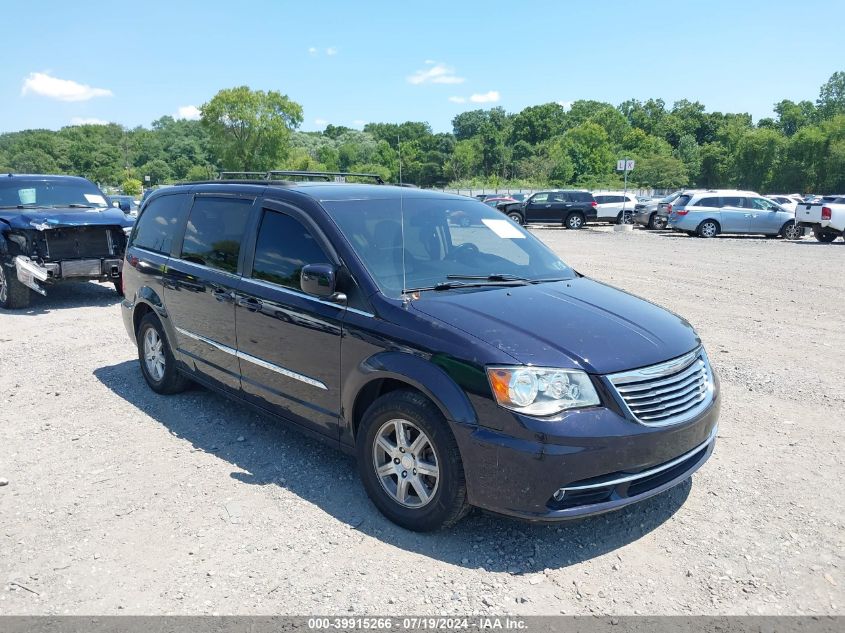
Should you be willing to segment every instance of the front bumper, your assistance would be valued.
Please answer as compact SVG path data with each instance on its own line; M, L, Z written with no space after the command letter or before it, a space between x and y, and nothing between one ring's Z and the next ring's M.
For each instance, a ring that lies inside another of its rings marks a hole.
M683 482L705 463L712 453L715 443L720 402L718 391L711 405L697 417L685 423L666 427L651 427L634 422L609 409L597 408L580 411L561 423L568 435L552 437L538 432L533 440L516 438L487 428L456 425L455 434L463 457L469 502L473 505L498 513L532 521L559 521L584 517L620 509L658 494Z
M25 256L18 256L13 259L15 266L17 279L23 284L42 295L46 295L46 291L40 284L47 281L72 280L112 280L120 278L122 267L122 260L117 258L98 258L67 260L39 263Z

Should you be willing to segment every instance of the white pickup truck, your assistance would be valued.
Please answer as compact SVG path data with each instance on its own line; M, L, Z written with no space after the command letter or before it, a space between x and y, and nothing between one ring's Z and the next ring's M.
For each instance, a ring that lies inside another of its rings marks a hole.
M799 226L811 228L817 241L828 243L841 236L845 239L845 195L822 196L821 201L809 204L805 203L798 204L795 211L795 221Z

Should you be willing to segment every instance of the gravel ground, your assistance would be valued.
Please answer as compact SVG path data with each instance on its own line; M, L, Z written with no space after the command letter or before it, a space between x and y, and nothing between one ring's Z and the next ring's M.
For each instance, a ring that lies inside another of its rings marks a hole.
M722 378L723 406L717 449L709 462L692 480L635 508L563 525L536 526L476 512L450 531L424 535L406 532L383 519L366 498L350 459L199 388L175 397L160 397L145 387L121 321L116 296L110 287L93 283L56 287L24 313L0 313L0 476L9 482L0 488L0 614L309 614L439 614L462 613L576 614L841 614L845 602L843 564L843 422L845 418L845 244L790 243L756 238L719 238L707 241L662 233L616 233L604 227L575 232L539 228L535 232L579 271L641 295L685 316L697 327Z

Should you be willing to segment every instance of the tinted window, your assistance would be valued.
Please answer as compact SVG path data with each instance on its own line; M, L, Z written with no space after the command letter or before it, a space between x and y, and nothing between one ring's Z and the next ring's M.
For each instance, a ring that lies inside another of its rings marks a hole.
M593 195L590 192L575 191L571 192L567 192L571 200L577 202L590 202L594 201Z
M691 196L687 195L681 195L676 198L672 204L673 208L684 207L689 203Z
M232 273L236 273L241 242L252 203L252 200L225 198L197 197L190 213L182 246L181 259Z
M258 235L252 273L251 277L300 290L300 271L306 264L331 263L329 259L309 231L297 220L287 215L273 211L265 210Z
M610 196L597 195L595 197L595 201L599 204L603 204L610 201L608 199L609 197Z
M145 208L136 223L131 245L164 254L170 253L175 233L181 224L182 214L185 200L183 195L165 195L152 200Z
M712 208L718 208L721 206L719 197L705 197L697 202L697 206Z
M552 202L566 202L567 198L566 194L561 192L557 192L550 194L549 199Z
M743 208L747 206L745 203L745 198L741 197L733 196L728 197L722 197L722 207L726 207Z

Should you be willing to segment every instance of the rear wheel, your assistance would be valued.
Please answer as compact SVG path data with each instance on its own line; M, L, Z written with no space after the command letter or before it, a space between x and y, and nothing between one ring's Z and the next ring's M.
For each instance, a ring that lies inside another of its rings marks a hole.
M521 214L516 212L510 212L509 214L508 212L508 217L513 221L521 225L523 224L523 219Z
M19 309L28 307L30 302L30 289L18 280L15 269L0 262L0 308L7 309Z
M190 380L177 370L175 360L160 321L154 313L150 312L143 317L139 325L136 336L141 367L145 379L150 388L161 394L174 394L185 390L190 384Z
M632 224L633 220L631 212L620 212L617 216L616 220L616 224Z
M697 234L701 237L706 238L711 238L716 236L719 232L719 226L715 221L711 220L704 220L699 226L697 230Z
M820 229L814 228L813 233L816 240L823 243L829 243L834 241L837 237L837 233L831 231L827 231Z
M666 224L666 220L655 212L650 215L648 223L647 228L654 230L661 230L665 228Z
M467 502L463 465L457 443L444 417L434 404L420 393L407 390L392 391L378 399L366 411L357 434L356 443L359 472L367 494L379 510L390 520L407 529L417 531L431 531L454 524L466 514L470 507Z
M583 215L579 213L573 213L568 215L564 223L565 227L568 229L576 230L580 229L584 226L585 220Z

